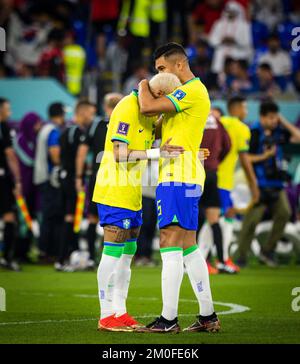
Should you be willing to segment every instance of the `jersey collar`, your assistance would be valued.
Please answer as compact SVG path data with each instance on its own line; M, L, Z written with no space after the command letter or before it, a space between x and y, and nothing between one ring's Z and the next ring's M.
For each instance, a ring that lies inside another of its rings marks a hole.
M189 80L182 84L185 85L196 80L199 80L200 82L200 78L199 77L195 77Z

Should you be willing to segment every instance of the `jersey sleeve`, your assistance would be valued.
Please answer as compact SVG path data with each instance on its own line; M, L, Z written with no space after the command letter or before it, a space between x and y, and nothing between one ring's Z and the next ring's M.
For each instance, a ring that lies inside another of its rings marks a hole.
M191 90L184 85L182 85L174 91L166 96L173 104L176 110L176 112L181 112L193 106L193 96Z
M242 129L241 127L238 138L238 152L240 153L244 152L248 152L249 150L250 141L251 135L250 129L245 125L244 124Z
M59 132L55 129L51 131L48 138L48 147L60 146L59 145Z
M131 107L123 102L123 103L118 105L115 109L111 119L113 129L112 134L111 141L118 141L127 143L128 145L132 143L134 131L136 127L138 120L138 109Z

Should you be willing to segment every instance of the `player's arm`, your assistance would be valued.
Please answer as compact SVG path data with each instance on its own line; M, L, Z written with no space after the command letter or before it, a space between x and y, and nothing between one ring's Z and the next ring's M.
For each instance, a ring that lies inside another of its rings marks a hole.
M15 152L12 147L7 147L5 150L5 154L8 166L14 178L15 184L15 194L18 195L22 193L21 182L21 177L19 163L16 155Z
M57 166L58 165L60 164L60 151L59 134L57 130L52 130L52 131L49 136L48 141L48 149L49 157L52 163Z
M285 119L283 115L280 114L279 117L279 122L282 127L288 131L291 135L290 142L293 143L300 143L300 129L289 122Z
M256 175L255 175L252 163L247 152L240 152L239 155L239 159L242 167L246 175L252 195L253 202L256 203L259 201L260 196L260 192L257 183Z
M60 163L60 147L58 146L50 146L48 152L49 150L49 155L51 162L55 165L59 165Z
M113 151L115 160L120 163L125 162L136 162L142 160L158 160L160 157L165 158L175 158L184 152L184 148L180 146L172 145L170 143L172 138L169 138L164 145L159 148L155 148L144 150L134 150L130 149L127 143L118 141L114 141L114 147Z
M138 96L140 111L142 114L150 116L151 115L156 114L176 111L175 105L173 104L171 100L165 97L154 98L150 90L148 80L142 80L139 85L139 91Z
M266 149L262 154L253 154L249 153L248 155L250 162L255 164L256 163L262 162L268 159L273 157L276 153L276 147L275 145L270 148Z

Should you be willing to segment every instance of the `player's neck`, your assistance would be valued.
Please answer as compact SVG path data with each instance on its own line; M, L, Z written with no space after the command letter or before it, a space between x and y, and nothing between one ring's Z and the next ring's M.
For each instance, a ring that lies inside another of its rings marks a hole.
M184 72L180 78L180 80L182 83L183 84L189 81L194 78L195 78L195 75L190 71L186 71L185 74Z

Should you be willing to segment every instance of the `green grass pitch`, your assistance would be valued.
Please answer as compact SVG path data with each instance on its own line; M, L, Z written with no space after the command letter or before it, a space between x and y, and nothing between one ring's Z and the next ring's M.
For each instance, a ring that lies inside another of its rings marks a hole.
M98 307L96 272L57 273L50 267L26 266L22 273L17 273L0 271L0 286L6 290L6 312L0 312L0 343L130 343L181 344L222 343L300 343L300 311L294 312L291 307L293 297L291 293L293 288L300 286L300 268L293 266L286 266L274 270L258 266L243 270L238 276L211 276L211 284L214 298L216 311L224 313L220 315L222 331L217 334L200 333L160 334L114 333L96 332ZM133 268L128 304L129 313L138 316L140 321L146 323L161 312L160 267L156 268ZM192 322L197 311L197 306L186 274L182 286L179 308L180 316L180 326L184 327ZM241 309L248 307L249 311L225 314L233 307L227 304L234 304Z

